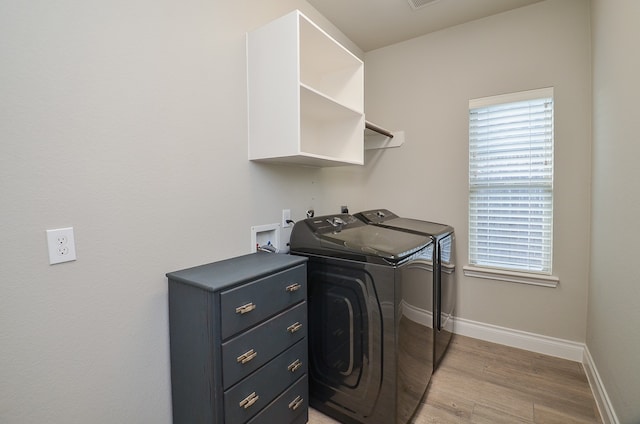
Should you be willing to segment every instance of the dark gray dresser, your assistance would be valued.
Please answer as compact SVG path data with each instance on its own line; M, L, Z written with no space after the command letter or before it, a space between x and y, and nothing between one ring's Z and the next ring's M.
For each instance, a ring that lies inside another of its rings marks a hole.
M229 424L252 423L302 424L308 421L306 257L267 253L255 253L222 261L168 273L172 399L174 424Z

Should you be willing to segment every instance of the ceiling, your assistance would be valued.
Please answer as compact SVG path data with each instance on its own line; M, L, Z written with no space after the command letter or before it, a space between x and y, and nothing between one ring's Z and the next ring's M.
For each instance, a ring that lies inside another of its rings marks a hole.
M543 0L307 0L353 42L365 52L393 44L449 27L521 7L538 2Z

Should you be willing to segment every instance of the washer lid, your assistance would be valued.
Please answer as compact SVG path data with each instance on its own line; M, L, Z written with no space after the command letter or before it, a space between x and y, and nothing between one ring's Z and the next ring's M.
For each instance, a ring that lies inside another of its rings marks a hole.
M390 262L398 262L425 248L432 242L430 237L421 234L397 231L392 229L366 224L347 214L312 218L296 223L292 231L290 245L292 253L297 252L315 253L329 256L346 257L351 259L364 260L362 256L382 258Z
M372 226L366 226L357 228L343 230L339 232L335 232L322 235L323 240L322 245L328 247L332 245L340 246L355 252L361 252L382 257L394 261L400 260L422 249L432 241L429 238L422 235L398 232L387 228Z
M355 216L367 223L378 225L389 228L395 228L434 236L438 237L452 233L454 230L451 226L427 221L400 217L386 209L378 209L361 212Z
M388 228L394 228L417 232L430 235L437 236L445 235L453 232L453 228L449 226L441 224L408 218L396 218L382 223L380 224Z

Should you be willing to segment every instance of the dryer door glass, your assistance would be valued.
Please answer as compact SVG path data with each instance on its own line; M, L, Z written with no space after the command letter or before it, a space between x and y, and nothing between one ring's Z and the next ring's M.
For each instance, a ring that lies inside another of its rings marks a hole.
M368 416L375 406L381 383L381 334L382 328L379 306L370 276L365 270L343 266L332 266L310 262L308 273L309 299L309 326L311 390L316 400L330 402L354 412L358 416Z

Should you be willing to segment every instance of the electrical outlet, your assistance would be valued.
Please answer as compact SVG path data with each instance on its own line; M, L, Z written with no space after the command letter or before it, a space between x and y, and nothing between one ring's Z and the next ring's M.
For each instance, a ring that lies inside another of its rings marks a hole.
M73 229L71 226L67 228L63 228L50 230L46 230L47 236L49 259L50 265L76 260L76 253Z
M291 213L290 209L283 209L282 212L282 228L286 228L291 226L292 225L288 222L286 222L291 220Z

